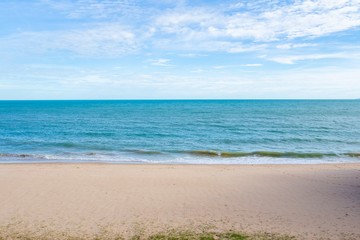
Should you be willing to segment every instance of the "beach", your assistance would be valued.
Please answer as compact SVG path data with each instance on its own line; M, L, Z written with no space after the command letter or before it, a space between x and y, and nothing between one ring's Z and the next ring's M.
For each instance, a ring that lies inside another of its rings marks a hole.
M196 1L153 0L145 1L123 0L0 0L0 240L360 240L360 0L299 0L287 1L253 0Z
M56 233L59 238L68 234L72 236L90 236L99 232L120 233L124 236L130 236L137 232L147 233L172 229L207 229L213 231L269 232L294 236L298 239L360 239L360 163L350 164L234 165L162 165L74 163L40 163L36 164L0 164L0 238L30 232L46 237Z

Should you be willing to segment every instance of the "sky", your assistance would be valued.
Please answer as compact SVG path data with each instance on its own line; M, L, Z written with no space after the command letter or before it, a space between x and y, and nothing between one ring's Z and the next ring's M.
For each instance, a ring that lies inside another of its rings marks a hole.
M0 100L17 99L347 99L360 98L360 0L195 0L0 0Z

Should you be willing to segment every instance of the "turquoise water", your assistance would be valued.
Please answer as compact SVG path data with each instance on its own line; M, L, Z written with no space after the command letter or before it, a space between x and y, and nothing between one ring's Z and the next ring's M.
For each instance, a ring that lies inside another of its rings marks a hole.
M276 163L360 162L360 101L354 100L253 100L169 101L164 101L0 101L0 162L84 162L149 163L237 163L241 164Z

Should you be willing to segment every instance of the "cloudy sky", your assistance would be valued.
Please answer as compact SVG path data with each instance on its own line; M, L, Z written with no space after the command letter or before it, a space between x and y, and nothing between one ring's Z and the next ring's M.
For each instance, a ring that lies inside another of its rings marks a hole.
M324 98L360 98L360 0L177 0L0 0L0 99L210 99L235 99Z

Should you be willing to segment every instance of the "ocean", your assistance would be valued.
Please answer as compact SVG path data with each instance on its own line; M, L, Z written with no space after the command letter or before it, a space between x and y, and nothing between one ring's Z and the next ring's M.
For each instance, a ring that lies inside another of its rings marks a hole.
M0 101L0 163L67 162L99 162L136 164L145 163L178 164L282 164L360 162L360 100L354 100L94 100L84 101Z

